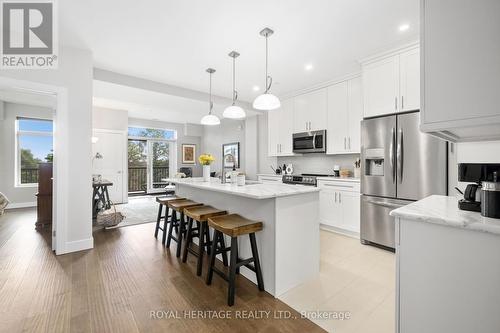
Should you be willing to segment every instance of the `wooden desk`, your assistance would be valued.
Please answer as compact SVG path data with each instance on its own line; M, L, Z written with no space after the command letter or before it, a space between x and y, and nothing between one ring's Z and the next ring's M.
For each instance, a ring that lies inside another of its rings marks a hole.
M93 188L92 205L93 218L96 218L99 210L99 203L102 203L102 208L106 210L111 208L111 202L109 196L108 190L108 186L113 186L112 182L106 180L102 180L99 182L93 182L92 184Z

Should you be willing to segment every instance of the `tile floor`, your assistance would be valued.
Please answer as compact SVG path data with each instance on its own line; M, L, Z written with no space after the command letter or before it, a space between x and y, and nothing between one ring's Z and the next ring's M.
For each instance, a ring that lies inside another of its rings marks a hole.
M321 231L321 259L320 276L287 292L280 299L298 311L348 311L352 314L350 320L322 319L311 319L317 324L329 332L340 333L359 333L363 332L378 333L391 333L395 331L395 257L393 253L370 246L363 245L356 239L326 231Z

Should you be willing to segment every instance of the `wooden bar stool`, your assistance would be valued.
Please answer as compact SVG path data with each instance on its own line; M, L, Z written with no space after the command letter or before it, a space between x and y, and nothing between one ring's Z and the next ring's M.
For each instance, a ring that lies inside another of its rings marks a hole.
M169 213L168 202L174 200L185 200L185 198L181 198L176 196L169 196L167 197L164 196L160 197L156 197L156 202L159 204L157 220L154 235L155 238L157 238L160 229L163 233L162 238L162 244L165 244L167 234L167 230L168 218L170 217ZM165 214L166 215L162 216L163 205L164 206L166 207ZM160 226L161 222L162 218L164 222L163 227Z
M204 204L195 202L191 200L186 199L184 200L176 200L168 202L168 206L171 210L171 217L166 244L166 247L169 248L172 239L177 242L176 257L180 257L181 253L182 243L182 239L184 236L186 228L185 227L186 222L185 219L184 210L190 207L201 206ZM174 228L178 228L177 236L173 236L172 232ZM177 212L180 213L180 220L177 219Z
M197 275L200 276L202 272L202 265L205 248L207 248L207 253L210 254L210 239L209 230L207 222L208 218L227 214L227 211L218 209L210 206L198 206L185 209L184 213L188 219L187 224L187 228L186 239L184 247L182 261L186 263L188 251L197 257ZM193 237L198 237L199 241L198 248L198 252L190 247ZM227 267L227 254L223 253L223 259ZM193 228L193 222L196 220L197 228ZM225 248L225 245L220 245Z
M237 214L229 214L208 218L208 225L214 229L214 233L210 258L210 262L206 280L206 284L210 286L214 271L229 283L228 294L228 305L231 306L234 304L235 291L235 280L238 268L244 266L255 272L257 277L258 287L260 291L264 291L264 286L256 242L255 233L263 229L263 223L247 219ZM224 237L223 234L227 235L231 237L231 245L230 249L231 253L229 269L229 276L215 267L215 257L218 251L225 251L229 250L228 248L220 249L217 244L221 243L217 240ZM252 257L247 259L242 259L238 258L238 246L237 237L245 234L249 234L250 242L252 253ZM253 261L254 265L250 265Z

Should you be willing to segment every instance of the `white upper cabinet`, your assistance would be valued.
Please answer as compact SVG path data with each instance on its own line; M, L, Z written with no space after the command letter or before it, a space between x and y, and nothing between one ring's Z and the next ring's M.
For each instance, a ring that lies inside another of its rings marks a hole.
M322 130L326 129L327 115L327 89L323 88L315 91L294 97L294 112L293 129L294 133L304 132L314 130Z
M360 153L360 123L362 119L362 105L361 78L356 78L351 80L345 81L328 87L328 106L327 139L327 154L339 154Z
M399 80L399 56L392 56L369 64L363 67L363 83L364 105L364 117L371 117L398 112Z
M280 113L281 115L280 109L271 111L267 112L268 122L268 156L278 156L279 146L279 135L278 131L280 123Z
M348 150L352 153L360 153L361 149L361 123L363 116L363 101L362 82L361 77L357 77L348 81L348 103L349 119L348 126L349 130L348 145Z
M411 111L420 109L420 55L419 48L416 48L400 54L400 104L399 106L401 111Z
M276 110L268 111L268 156L288 156L293 155L292 149L293 119L293 99L283 100L280 108Z
M500 79L500 0L481 0L476 1L464 0L445 1L439 0L423 0L421 8L422 76L423 80L421 130L458 142L463 141L496 140L500 139L500 109L499 105Z
M395 113L420 109L420 56L419 47L414 46L406 49L387 56L387 55L379 59L371 60L363 65L363 81L364 117L372 117Z

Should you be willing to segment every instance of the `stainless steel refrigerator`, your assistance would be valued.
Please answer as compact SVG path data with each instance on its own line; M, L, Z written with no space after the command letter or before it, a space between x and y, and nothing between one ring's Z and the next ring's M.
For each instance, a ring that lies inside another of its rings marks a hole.
M419 112L413 112L363 120L361 124L361 158L362 162L361 179L361 243L374 243L391 248L395 248L395 219L389 216L389 211L434 194L447 195L447 142L419 131Z

